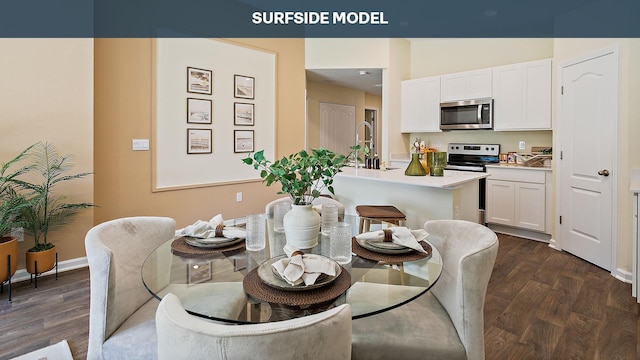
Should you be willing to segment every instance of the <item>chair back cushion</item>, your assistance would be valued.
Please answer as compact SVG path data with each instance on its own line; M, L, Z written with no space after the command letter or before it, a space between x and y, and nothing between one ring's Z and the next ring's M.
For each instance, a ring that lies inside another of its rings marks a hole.
M488 228L476 223L460 220L435 220L426 222L424 228L429 233L437 236L430 240L443 256L443 271L438 281L430 291L438 300L448 313L468 354L468 358L483 358L484 350L484 325L483 312L487 286L493 269L498 249L498 239L496 234Z
M253 358L266 359L351 359L351 311L348 303L317 314L276 322L241 325L224 325L190 315L184 309L179 299L169 292L161 302L156 313L156 321L158 341L158 359L249 359Z
M142 265L147 256L157 247L175 236L175 220L164 217L128 217L105 222L90 229L85 238L85 244L90 273L91 290L90 307L90 329L88 358L102 358L102 344L119 326L152 297L145 288L141 278Z

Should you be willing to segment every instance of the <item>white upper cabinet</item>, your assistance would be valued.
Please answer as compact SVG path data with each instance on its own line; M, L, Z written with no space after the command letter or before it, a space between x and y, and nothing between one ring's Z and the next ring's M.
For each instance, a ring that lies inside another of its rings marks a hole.
M497 67L493 68L493 79L494 117L494 130L551 130L551 59L540 60Z
M449 74L441 76L441 101L443 102L492 97L492 68Z
M401 132L405 133L414 132L440 132L439 125L440 110L439 106L440 102L440 77L428 77L403 81L401 85Z

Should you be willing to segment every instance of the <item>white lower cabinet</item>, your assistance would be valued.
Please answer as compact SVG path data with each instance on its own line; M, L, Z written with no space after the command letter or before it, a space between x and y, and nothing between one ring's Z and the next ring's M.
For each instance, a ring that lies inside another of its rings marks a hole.
M486 223L503 225L541 232L546 232L547 202L546 177L544 172L532 170L506 169L487 169L492 175L486 180Z

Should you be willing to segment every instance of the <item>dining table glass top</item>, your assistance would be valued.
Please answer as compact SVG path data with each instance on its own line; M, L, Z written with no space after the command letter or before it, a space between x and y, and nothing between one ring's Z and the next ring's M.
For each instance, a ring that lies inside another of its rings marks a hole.
M168 240L147 256L142 267L142 280L148 291L158 300L171 291L179 298L187 312L204 318L231 323L255 323L277 321L317 313L344 303L350 304L354 319L370 316L395 308L413 300L428 291L437 281L442 271L442 259L438 250L428 240L435 235L429 235L425 241L431 245L431 256L415 260L407 260L407 256L382 255L381 259L374 260L357 254L355 243L350 264L342 265L340 278L323 287L309 290L297 288L293 291L274 288L258 276L260 265L272 263L274 258L286 256L283 249L286 242L285 233L274 231L272 217L267 219L266 247L259 251L247 251L241 242L228 251L193 248L193 253L177 238ZM304 249L305 253L312 253L329 256L330 237L319 233L319 244L311 249ZM351 224L353 235L357 234L359 217L345 214L343 221ZM244 217L225 221L226 226L244 226Z

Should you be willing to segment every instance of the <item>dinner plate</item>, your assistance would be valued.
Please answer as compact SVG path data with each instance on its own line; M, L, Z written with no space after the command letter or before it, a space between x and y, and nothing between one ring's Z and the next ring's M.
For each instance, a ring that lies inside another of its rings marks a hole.
M382 249L392 250L396 250L407 249L407 247L402 245L396 244L392 242L375 241L369 240L365 240L368 244L374 247Z
M366 240L356 239L359 245L368 250L379 253L388 254L405 254L416 250L410 248L404 247L397 249L390 249L378 247L374 246L370 244L370 241Z
M204 238L185 237L185 242L189 245L200 248L204 248L213 249L225 247L229 246L234 245L244 240L244 238L225 238L221 237L202 239Z
M281 290L290 291L304 291L322 287L332 283L342 272L342 267L332 259L326 258L333 262L336 269L336 276L331 276L326 274L319 276L315 283L310 285L304 285L304 283L297 285L291 285L283 279L272 269L272 264L282 259L287 257L287 255L280 255L282 256L275 257L264 262L258 267L257 272L260 279L267 285Z

